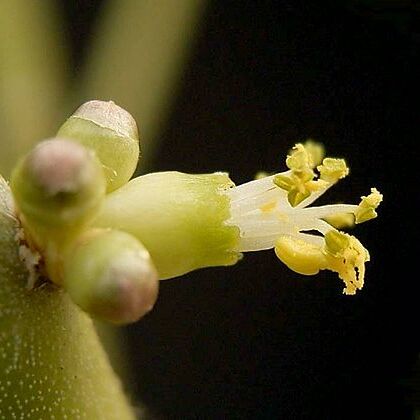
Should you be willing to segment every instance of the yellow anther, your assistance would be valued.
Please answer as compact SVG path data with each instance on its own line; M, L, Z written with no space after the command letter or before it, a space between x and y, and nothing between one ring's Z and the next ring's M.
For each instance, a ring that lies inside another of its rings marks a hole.
M278 186L278 187L287 191L290 191L295 186L295 182L294 181L290 176L281 174L276 174L278 175L275 175L273 180L274 184Z
M286 159L286 164L292 173L289 175L279 174L274 177L274 183L279 187L287 191L288 191L288 200L292 207L296 206L309 196L313 191L317 189L316 181L314 181L315 175L312 169L314 166L312 155L305 147L305 146L299 143L295 145L291 152ZM309 147L315 149L315 143Z
M365 269L364 263L369 261L369 253L358 240L354 237L344 233L333 230L325 234L325 246L323 247L306 242L304 240L287 236L281 236L277 241L275 245L275 251L278 258L291 269L298 273L306 275L312 275L317 274L320 270L327 269L338 273L339 277L345 282L344 294L355 294L357 290L363 288Z
M312 180L305 183L305 186L308 191L313 192L317 191L321 189L325 188L328 183L326 181L319 179L315 180Z
M329 158L325 158L322 163L323 164L317 167L317 168L320 173L320 179L326 181L330 183L334 183L348 175L349 170L344 159Z
M310 153L306 149L304 145L300 143L295 145L286 159L286 163L287 167L293 171L304 171L313 167Z
M307 168L306 170L298 171L293 171L290 177L281 174L276 176L273 182L280 187L288 191L288 200L292 207L296 206L309 196L314 191L318 189L318 182L314 180L315 173L311 169Z
M309 191L301 184L302 185L299 185L295 188L291 189L288 194L288 200L292 207L296 207L299 204L305 199L310 196L311 192ZM303 187L303 188L299 189L299 187Z
M351 236L341 232L334 230L330 231L325 234L325 239L326 249L330 255L336 256L342 254L349 245Z
M382 201L383 196L376 188L372 188L371 193L367 196L362 196L361 199L362 199L355 214L356 219L356 223L361 223L372 219L377 217L376 209Z
M345 285L343 293L350 295L356 294L357 289L362 289L364 282L365 266L365 262L369 261L370 257L368 252L358 240L353 236L341 232L331 231L325 235L325 253L328 263L327 268L338 273L339 277L344 281Z
M292 176L296 179L296 183L299 184L305 185L311 181L315 178L315 173L309 168L305 168L302 170L297 171L293 171Z
M280 260L292 270L298 273L306 275L312 275L316 274L321 270L326 268L328 263L326 257L321 248L315 245L311 244L299 239L293 238L289 236L282 236L277 241L275 245L275 253Z
M278 187L288 191L288 200L292 207L294 207L297 205L310 195L312 191L316 189L313 184L316 184L316 181L302 181L299 177L292 174L292 176L288 176L281 174L275 176L273 181Z
M311 168L314 168L322 163L322 161L325 155L325 151L324 146L320 143L316 142L311 139L308 139L304 144L305 149L309 155Z

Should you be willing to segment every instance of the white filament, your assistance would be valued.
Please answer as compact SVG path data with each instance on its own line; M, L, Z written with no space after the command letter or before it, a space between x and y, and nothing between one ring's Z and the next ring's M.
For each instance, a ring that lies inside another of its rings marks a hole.
M226 191L230 199L231 204L230 208L231 216L227 224L237 226L240 231L240 238L237 251L242 252L263 250L273 248L279 237L285 235L303 239L308 242L318 245L323 241L322 235L324 235L330 230L335 228L323 219L333 215L348 213L354 213L359 206L344 204L328 205L317 207L305 207L311 204L333 184L326 183L324 187L312 194L295 207L291 206L287 197L288 193L274 184L274 176L269 176L264 178L246 183ZM313 234L307 231L318 231L321 235ZM291 171L287 171L281 175L288 175Z

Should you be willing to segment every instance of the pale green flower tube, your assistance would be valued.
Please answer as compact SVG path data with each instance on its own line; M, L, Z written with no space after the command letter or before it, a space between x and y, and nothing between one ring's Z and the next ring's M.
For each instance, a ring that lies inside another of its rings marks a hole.
M234 185L226 173L221 173L198 175L191 175L178 172L163 172L150 174L136 178L107 196L101 210L94 223L96 227L120 229L137 237L149 251L161 279L171 278L199 268L211 266L225 266L234 264L240 259L241 253L235 250L239 241L239 229L234 226L228 226L225 222L230 216L230 201L225 192Z

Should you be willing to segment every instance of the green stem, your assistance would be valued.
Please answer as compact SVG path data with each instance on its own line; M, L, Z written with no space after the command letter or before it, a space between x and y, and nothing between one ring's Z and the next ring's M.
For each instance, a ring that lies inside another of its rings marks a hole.
M41 287L30 291L26 288L28 272L19 258L19 249L15 238L18 226L10 207L10 192L4 180L0 176L0 418L21 418L23 417L69 419L85 418L95 420L126 420L135 418L134 412L123 392L121 384L109 365L108 359L101 346L90 318L75 306L64 291L46 283Z

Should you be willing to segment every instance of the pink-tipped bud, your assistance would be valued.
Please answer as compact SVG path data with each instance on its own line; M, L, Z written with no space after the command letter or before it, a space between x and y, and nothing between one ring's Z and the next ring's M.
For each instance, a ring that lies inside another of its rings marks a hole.
M94 214L105 195L105 178L100 163L92 151L73 141L61 138L47 139L40 143L27 155L19 162L12 175L11 186L18 209L27 219L43 226L62 226L73 225L85 220Z

